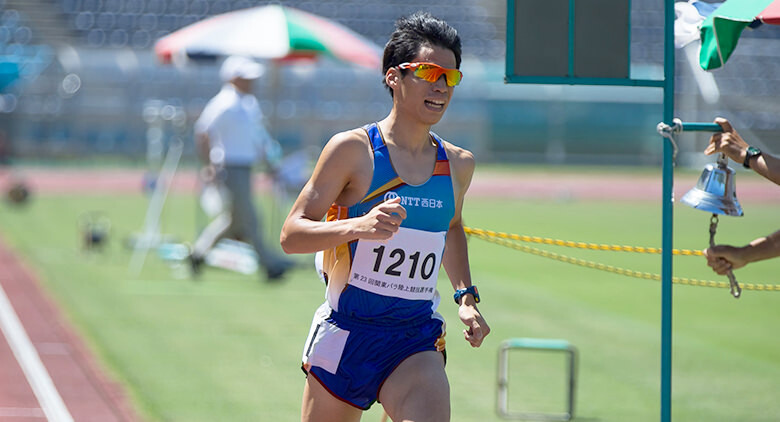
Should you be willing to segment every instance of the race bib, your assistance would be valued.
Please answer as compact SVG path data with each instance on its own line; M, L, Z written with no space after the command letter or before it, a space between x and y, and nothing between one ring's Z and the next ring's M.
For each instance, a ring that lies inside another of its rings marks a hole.
M434 297L439 270L444 249L446 232L431 232L401 227L397 233L390 239L382 241L368 240L358 240L349 283L362 289L381 295L413 300L430 300Z

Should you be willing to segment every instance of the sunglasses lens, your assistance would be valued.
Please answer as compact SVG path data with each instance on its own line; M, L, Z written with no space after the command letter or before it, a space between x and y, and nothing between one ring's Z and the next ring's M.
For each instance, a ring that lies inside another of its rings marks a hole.
M441 75L438 68L428 65L422 64L418 65L414 72L416 76L429 82L435 82Z
M459 84L462 78L462 74L459 70L453 69L448 69L446 73L445 73L447 80L447 84L450 86L455 86Z
M447 84L449 86L455 86L459 84L462 77L462 75L460 71L456 69L447 69L436 66L425 64L420 64L415 71L415 75L431 83L435 82L443 75L445 75Z

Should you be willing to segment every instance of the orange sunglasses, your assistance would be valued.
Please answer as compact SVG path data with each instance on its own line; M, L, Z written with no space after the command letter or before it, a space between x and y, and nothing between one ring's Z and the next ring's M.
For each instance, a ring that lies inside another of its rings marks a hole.
M406 62L396 66L400 69L409 69L413 71L414 75L428 82L434 83L443 75L445 75L446 84L451 87L458 85L461 81L463 76L461 71L457 69L452 69L444 68L436 64L427 62L420 62L410 63Z

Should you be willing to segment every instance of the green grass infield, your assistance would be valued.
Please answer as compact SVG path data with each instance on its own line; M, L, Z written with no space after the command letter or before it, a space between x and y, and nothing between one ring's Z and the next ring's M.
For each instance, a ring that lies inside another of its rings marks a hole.
M324 285L317 280L310 255L297 257L305 264L282 283L267 284L258 277L208 267L196 282L188 276L186 267L169 264L151 250L138 276L129 271L132 252L124 243L141 230L149 198L138 195L35 195L24 207L0 203L0 235L25 259L114 378L124 385L140 413L149 421L298 421L304 377L299 367L302 349L314 309L324 301ZM578 349L579 367L576 394L576 421L657 421L660 414L661 283L571 264L471 238L469 244L473 278L482 296L481 310L493 330L481 348L473 349L463 340L449 283L442 270L440 311L448 321L448 373L451 385L453 422L499 421L496 402L498 349L503 340L519 337L567 340ZM780 291L745 290L737 301L723 288L674 285L672 416L679 421L775 421L780 413L780 337L776 326L780 316ZM630 246L661 247L661 201L620 201L487 199L467 200L463 220L471 227L546 238ZM510 352L509 411L557 412L565 409L565 368L563 355L518 349ZM746 217L721 217L716 241L741 245L778 229L777 204L743 203ZM167 198L159 230L173 240L191 242L204 221L193 195L177 193ZM529 243L533 247L588 261L654 274L661 273L661 255L602 251ZM709 214L676 204L674 208L674 247L699 251L708 244ZM111 224L103 251L84 251L81 236L83 222L90 216L102 216ZM703 280L727 281L710 270L701 256L674 256L674 276ZM742 283L780 284L780 261L771 259L734 272ZM268 238L277 238L280 213L265 209L265 224L274 228ZM382 407L376 404L362 420L380 421Z

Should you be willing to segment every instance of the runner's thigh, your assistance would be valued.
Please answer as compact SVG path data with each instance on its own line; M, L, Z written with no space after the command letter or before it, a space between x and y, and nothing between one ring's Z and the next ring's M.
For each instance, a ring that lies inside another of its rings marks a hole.
M348 404L338 399L332 395L312 376L308 376L306 382L302 403L302 414L301 418L302 422L358 422L363 412L359 409Z
M379 393L379 400L392 420L405 420L434 422L450 420L450 397L449 384L445 371L443 353L434 351L425 351L413 355L406 359L392 372L383 385Z

